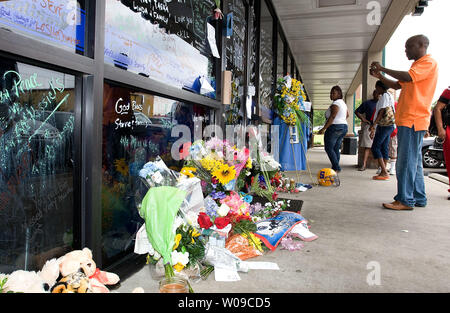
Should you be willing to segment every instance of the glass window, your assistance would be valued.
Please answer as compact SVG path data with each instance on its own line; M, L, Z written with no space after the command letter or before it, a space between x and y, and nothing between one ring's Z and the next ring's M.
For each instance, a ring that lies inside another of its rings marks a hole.
M65 0L15 0L13 1L0 1L0 27L5 28L13 32L45 42L67 50L81 54L85 53L86 13L84 6L85 1Z
M232 97L230 106L227 105L225 109L225 123L232 125L240 123L242 118L244 115L244 96L245 80L247 56L246 51L247 26L246 13L246 7L242 0L234 0L228 2L228 11L233 14L233 32L231 37L225 39L226 52L227 70L232 71Z
M263 119L267 120L271 120L271 112L275 85L273 67L274 62L273 47L273 18L265 2L266 1L261 1L261 17L260 62L260 114Z
M292 71L292 64L291 66L292 62L291 56L292 55L288 54L287 63L287 73L288 73L292 76L295 74Z
M18 269L31 270L39 270L48 259L60 256L71 250L73 240L74 216L74 139L75 77L64 73L52 71L3 58L0 62L0 244L0 272L11 272Z
M284 75L284 46L285 46L281 36L279 32L277 38L278 39L277 48L277 78L285 76Z
M109 83L104 83L103 121L103 151L102 164L103 168L102 191L102 242L104 266L110 265L121 257L133 251L135 233L143 223L136 206L135 196L140 187L139 171L147 161L154 161L159 155L168 167L180 172L183 161L178 161L171 154L172 147L180 138L171 136L172 126L182 124L188 126L191 131L191 137L188 141L194 140L194 125L201 125L196 121L203 122L202 128L211 122L210 109L197 105L193 105Z
M122 69L161 81L173 86L199 93L215 99L215 58L208 39L208 30L215 34L215 28L210 21L215 4L214 0L169 1L161 0L145 1L113 0L106 0L105 37L105 62ZM200 88L199 77L204 77L203 88ZM212 46L218 48L216 41Z

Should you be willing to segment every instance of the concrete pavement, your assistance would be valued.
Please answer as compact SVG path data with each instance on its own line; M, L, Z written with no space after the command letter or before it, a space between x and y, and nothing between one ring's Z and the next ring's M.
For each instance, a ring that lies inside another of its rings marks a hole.
M341 155L342 171L339 175L341 180L341 187L328 187L316 186L308 191L285 197L304 200L302 215L310 221L312 232L319 236L318 240L304 243L304 249L297 251L281 250L280 246L273 252L267 252L262 256L247 260L276 262L281 270L251 270L247 273L239 273L241 280L237 282L216 282L212 273L207 280L191 284L196 293L257 293L352 292L361 293L384 292L450 292L450 202L447 198L448 185L425 176L428 206L424 208L416 208L412 211L399 212L382 209L382 202L391 202L396 192L396 180L394 175L389 181L375 181L371 179L376 171L370 169L362 172L356 171L357 155ZM149 293L158 292L158 282L151 273L151 266L146 266L122 282L114 292L127 293L139 286ZM319 168L331 167L323 148L313 148L307 153L314 180ZM300 176L302 183L311 183L308 171L301 171ZM367 280L376 282L375 271L379 265L379 285L369 285ZM289 172L289 176L295 177L295 173Z

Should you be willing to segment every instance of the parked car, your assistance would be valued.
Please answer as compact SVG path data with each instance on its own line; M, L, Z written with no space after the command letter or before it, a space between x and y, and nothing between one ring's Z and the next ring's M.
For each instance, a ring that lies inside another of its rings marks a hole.
M317 133L320 129L322 129L324 125L320 125L322 126L314 126L313 129L313 133Z
M435 137L428 137L423 139L422 152L422 156L423 166L429 168L434 168L445 167L445 162L443 154L443 150L442 143L437 142Z

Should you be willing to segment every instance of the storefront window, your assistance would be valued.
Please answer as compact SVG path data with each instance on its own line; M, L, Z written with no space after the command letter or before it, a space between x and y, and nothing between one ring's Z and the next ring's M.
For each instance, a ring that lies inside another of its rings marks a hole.
M186 125L191 131L191 142L194 138L194 126L210 124L211 119L209 110L201 106L188 104L178 101L123 87L110 83L104 83L103 121L103 151L102 164L103 168L102 191L102 237L103 263L105 267L121 257L133 251L135 234L143 222L139 215L137 207L137 194L141 187L141 181L138 175L141 168L149 161L154 161L158 156L162 158L166 165L175 170L180 171L183 161L173 157L171 151L173 146L180 138L171 136L172 128L176 125Z
M292 76L295 74L292 71L291 65L292 63L291 56L292 55L288 54L287 63L287 73L288 73Z
M231 105L226 107L226 124L234 125L240 123L244 114L244 104L245 103L244 94L247 56L246 42L247 34L247 25L246 14L247 10L242 0L233 0L228 2L228 12L233 14L233 20L232 35L228 38L225 39L226 53L226 69L232 72L232 94Z
M169 1L161 0L145 1L115 0L106 0L105 43L105 62L125 70L161 81L178 88L192 91L215 99L215 57L219 57L215 34L216 30L211 19L215 4L214 0ZM208 35L212 31L214 40L210 42Z
M18 269L31 270L39 270L48 259L61 256L72 249L74 228L74 139L75 77L64 73L52 71L3 58L0 63L0 272L8 273Z
M274 62L273 47L273 18L265 2L266 1L261 1L261 17L260 62L260 114L263 119L267 121L271 121L271 112L275 85L273 67Z
M36 39L51 44L69 51L84 54L85 48L86 12L84 6L85 1L65 0L15 0L13 1L0 1L0 27L22 35Z
M284 76L284 41L283 41L281 36L279 32L277 38L278 38L277 51L277 79Z

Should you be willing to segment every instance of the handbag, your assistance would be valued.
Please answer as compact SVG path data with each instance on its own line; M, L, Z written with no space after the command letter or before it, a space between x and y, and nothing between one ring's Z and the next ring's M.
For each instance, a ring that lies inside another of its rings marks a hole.
M385 108L382 118L379 120L377 124L381 126L390 126L395 124L395 115L392 106L389 106Z
M445 129L449 124L450 126L450 104L447 104L443 109L441 112L442 118L443 128ZM434 112L433 112L430 119L430 123L428 131L429 131L430 135L435 136L439 135L438 134L438 131L435 118Z

